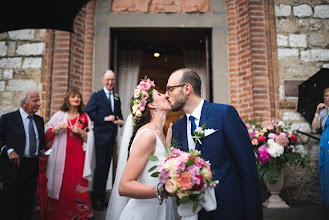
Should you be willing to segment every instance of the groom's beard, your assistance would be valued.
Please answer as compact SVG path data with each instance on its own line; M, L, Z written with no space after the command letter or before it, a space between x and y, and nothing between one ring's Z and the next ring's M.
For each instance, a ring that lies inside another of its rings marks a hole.
M184 92L180 92L179 97L178 95L177 101L176 99L171 107L174 112L182 110L185 105L186 101L186 99L183 93Z

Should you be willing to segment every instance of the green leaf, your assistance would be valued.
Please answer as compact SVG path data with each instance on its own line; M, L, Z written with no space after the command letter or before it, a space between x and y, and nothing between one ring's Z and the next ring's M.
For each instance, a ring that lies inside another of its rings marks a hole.
M201 191L192 191L192 194L197 195L201 194Z
M151 155L149 158L149 160L154 162L157 161L158 161L158 159L155 155Z
M179 203L182 204L186 204L189 200L189 196L184 196L183 198L179 200Z
M147 171L150 172L157 168L157 166L154 166L152 167Z
M194 200L193 205L193 212L194 214L198 206L198 200L196 200L198 199Z
M158 177L160 173L161 172L156 172L152 174L151 173L151 177Z

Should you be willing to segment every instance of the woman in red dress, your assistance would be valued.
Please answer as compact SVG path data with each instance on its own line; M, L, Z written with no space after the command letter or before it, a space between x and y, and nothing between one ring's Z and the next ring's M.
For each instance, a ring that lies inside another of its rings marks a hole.
M75 89L71 89L65 97L61 110L54 115L46 125L46 140L51 147L52 151L48 159L47 174L48 181L47 185L48 191L48 201L47 220L55 219L59 220L72 219L92 219L93 215L88 186L88 180L91 180L91 170L92 153L94 141L93 133L90 127L90 119L84 111L84 106L81 93Z

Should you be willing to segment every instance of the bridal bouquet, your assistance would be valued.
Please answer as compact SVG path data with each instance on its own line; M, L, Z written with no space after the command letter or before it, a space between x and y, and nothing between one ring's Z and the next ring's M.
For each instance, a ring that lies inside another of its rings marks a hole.
M247 123L246 124L253 147L257 163L257 167L260 179L265 182L269 181L270 184L274 184L280 180L282 170L285 164L289 164L293 166L301 165L304 166L307 164L307 159L300 147L297 135L291 129L292 124L283 122L278 119L270 121L261 121L252 120Z
M182 151L179 149L171 147L167 153L167 157L158 163L159 171L152 174L153 177L159 177L159 181L162 186L164 191L169 194L176 195L177 206L193 201L193 214L197 209L200 203L205 202L205 192L208 186L213 189L219 182L218 180L212 182L212 174L209 161L206 161L200 157L199 158L201 152L196 150L191 150L187 152ZM149 157L151 161L156 161L159 159L153 155ZM157 166L150 168L149 172L153 171Z

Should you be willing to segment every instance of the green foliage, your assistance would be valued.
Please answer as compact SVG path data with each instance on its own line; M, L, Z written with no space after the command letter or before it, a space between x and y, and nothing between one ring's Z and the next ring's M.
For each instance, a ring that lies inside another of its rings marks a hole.
M291 130L292 126L292 123L285 123L277 119L270 122L264 122L261 117L259 120L253 119L248 121L246 124L256 157L256 164L258 172L259 178L261 181L268 182L271 184L274 184L280 180L282 170L286 164L290 165L292 167L309 167L309 160L308 156L299 151L296 147L302 143L299 140L298 134ZM274 153L269 151L269 150L272 145L272 149L283 149L283 151L277 150L276 154L280 152L279 156ZM268 150L265 151L268 153L264 153L264 148ZM279 137L279 135L283 135L284 137ZM268 140L272 139L271 142Z

